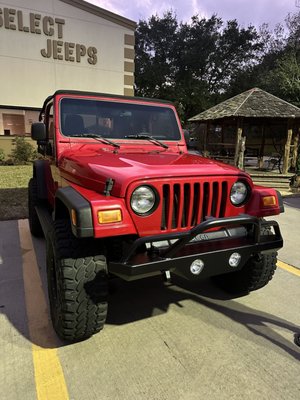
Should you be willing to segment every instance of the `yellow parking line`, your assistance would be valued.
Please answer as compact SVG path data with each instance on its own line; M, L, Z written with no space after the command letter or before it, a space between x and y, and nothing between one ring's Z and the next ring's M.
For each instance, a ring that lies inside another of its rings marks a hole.
M63 372L57 352L58 341L49 319L48 308L44 293L37 263L27 220L19 220L18 224L20 241L22 253L24 285L29 334L32 342L32 349L37 398L39 400L68 400L69 396L65 381Z
M277 266L297 276L300 276L300 269L294 267L281 261L277 261Z

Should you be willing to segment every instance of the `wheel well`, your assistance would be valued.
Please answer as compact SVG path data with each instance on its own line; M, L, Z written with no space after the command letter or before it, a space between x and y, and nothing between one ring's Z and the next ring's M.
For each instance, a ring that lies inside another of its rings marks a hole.
M55 220L63 218L71 219L71 210L75 212L76 222L72 225L72 229L74 236L79 237L93 237L94 235L92 212L90 203L76 190L72 186L68 186L63 188L59 188L56 192L55 201L55 207L54 214Z
M68 209L66 206L60 199L56 198L55 203L55 210L54 212L55 216L55 220L62 219L70 219L70 214Z

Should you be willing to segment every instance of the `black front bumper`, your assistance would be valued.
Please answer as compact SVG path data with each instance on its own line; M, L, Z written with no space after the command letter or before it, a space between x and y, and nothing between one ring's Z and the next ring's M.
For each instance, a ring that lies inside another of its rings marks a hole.
M116 262L109 262L108 268L109 272L126 280L134 280L157 274L169 270L188 279L197 279L235 271L241 269L254 254L279 250L283 245L283 241L277 221L265 221L249 215L241 215L236 217L218 218L210 218L186 232L140 238L131 245L120 261ZM191 273L190 266L197 259L201 259L205 266L199 276ZM235 252L241 254L241 261L237 267L231 267L228 262L230 255ZM162 246L157 246L162 241L170 243Z

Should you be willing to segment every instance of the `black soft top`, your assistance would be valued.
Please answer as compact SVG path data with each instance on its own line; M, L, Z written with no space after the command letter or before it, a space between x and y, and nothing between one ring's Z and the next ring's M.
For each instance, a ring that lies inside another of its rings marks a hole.
M57 95L62 95L67 94L65 95L83 96L87 96L113 98L125 100L138 101L144 101L154 103L161 103L168 104L172 105L173 103L169 101L158 99L157 99L142 97L126 96L113 94L93 92L80 91L76 90L56 90L53 95L48 96L45 100L43 104L43 106L39 116L39 120L41 121L42 120L42 116L45 112L45 109L48 103Z

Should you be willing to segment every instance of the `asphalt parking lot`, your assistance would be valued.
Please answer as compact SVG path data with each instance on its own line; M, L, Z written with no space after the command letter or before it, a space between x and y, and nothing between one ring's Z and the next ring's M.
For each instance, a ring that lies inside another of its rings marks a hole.
M295 400L300 398L300 348L294 344L294 334L300 331L300 315L299 311L300 281L299 229L296 222L300 220L300 198L285 199L286 213L276 218L280 224L285 241L285 247L279 254L280 263L273 280L264 288L245 297L231 298L208 281L193 284L179 280L171 283L165 283L159 277L130 283L117 280L112 284L107 324L101 333L84 342L68 345L59 341L53 331L49 318L45 272L45 251L44 240L31 239L27 220L0 222L0 387L1 399L9 400L56 399L90 400L95 399L145 399L149 400L180 399L288 399Z

